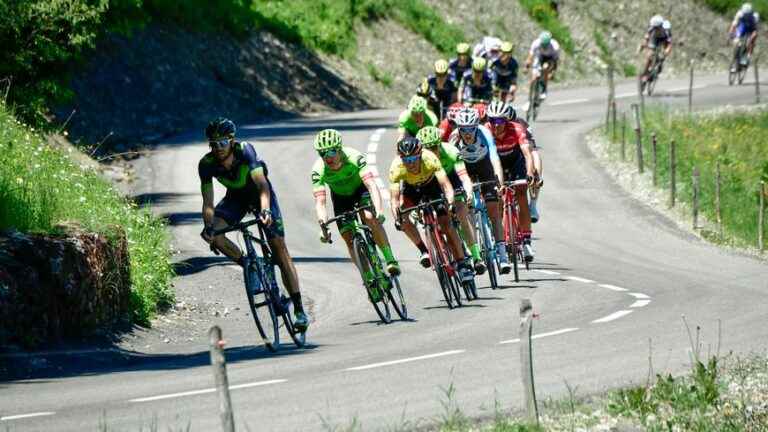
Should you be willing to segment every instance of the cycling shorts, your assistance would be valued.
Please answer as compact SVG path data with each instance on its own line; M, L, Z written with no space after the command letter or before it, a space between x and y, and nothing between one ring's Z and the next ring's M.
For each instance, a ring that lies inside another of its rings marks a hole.
M550 66L550 70L555 71L557 68L559 55L540 55L536 57L533 65L533 69L540 72L544 63L548 63Z
M405 184L402 190L403 202L403 208L411 207L415 206L424 201L429 201L441 198L443 195L442 190L436 177L426 183L419 186ZM437 214L440 216L447 215L446 209L442 206L437 206Z
M485 157L474 163L465 162L468 174L473 181L478 183L497 180L490 157L490 153L487 153ZM498 196L495 185L491 184L486 184L481 186L481 192L486 202L493 202L498 201Z
M736 28L735 35L737 39L744 38L746 38L750 36L758 30L755 28L751 28L747 27L744 23L739 23Z
M365 206L371 203L370 193L365 185L361 184L352 195L345 196L337 194L331 191L331 199L335 215L339 215L350 211L357 207ZM354 229L355 220L354 217L348 217L337 220L336 223L340 233L343 234Z
M500 155L500 160L504 174L505 181L511 181L527 179L527 173L525 161L525 157L519 148L505 155Z
M214 216L225 220L230 226L239 223L244 218L247 213L252 212L256 217L261 211L260 200L258 195L251 199L246 199L227 194L215 207ZM272 220L272 224L264 229L268 239L281 238L285 236L284 224L277 198L274 191L270 186L270 208Z

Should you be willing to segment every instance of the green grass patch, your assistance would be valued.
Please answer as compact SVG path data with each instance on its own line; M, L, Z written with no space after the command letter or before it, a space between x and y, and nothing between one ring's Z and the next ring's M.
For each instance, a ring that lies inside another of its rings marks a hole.
M743 0L695 0L699 3L703 4L716 12L728 16L734 16L744 2ZM768 14L768 0L753 0L751 2L755 11L757 11L761 16L761 18Z
M380 83L387 88L391 87L393 82L393 78L388 74L384 72L377 68L375 64L369 61L366 65L369 75L376 81Z
M14 229L24 232L52 233L56 224L66 221L75 221L87 229L110 236L115 225L122 227L126 233L130 257L132 290L132 307L133 321L146 325L150 317L160 308L170 305L174 298L170 283L174 274L171 266L167 233L162 222L152 216L148 209L140 209L120 195L110 184L91 169L80 167L59 150L49 146L34 129L21 123L0 102L0 203L0 229Z
M569 29L558 17L549 0L519 0L521 5L523 6L531 18L543 28L550 32L553 36L561 45L566 52L573 54L575 46Z
M710 221L716 222L715 199L716 165L719 161L721 173L721 201L724 241L741 246L754 246L757 240L758 220L759 181L768 181L768 111L764 110L751 113L711 113L692 116L672 113L666 110L647 108L643 123L643 149L646 169L651 171L651 133L657 133L657 151L658 181L661 188L668 189L670 181L669 152L671 139L676 141L676 165L677 199L690 205L692 201L692 174L695 166L700 172L701 195L700 202L702 214ZM627 155L634 157L634 145L627 144ZM619 145L612 145L612 152L618 154ZM628 119L627 132L632 130L632 122ZM616 128L621 129L621 120Z

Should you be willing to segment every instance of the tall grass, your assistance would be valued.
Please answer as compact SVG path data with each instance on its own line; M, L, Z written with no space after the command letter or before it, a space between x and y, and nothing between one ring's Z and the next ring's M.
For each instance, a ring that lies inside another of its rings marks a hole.
M15 229L24 232L52 233L58 223L69 221L77 222L85 228L111 237L116 226L125 230L130 257L132 290L131 303L134 322L145 324L158 309L170 304L174 300L170 285L173 272L170 261L168 239L163 224L145 209L140 209L122 197L110 184L91 169L77 165L59 150L49 146L34 129L20 122L0 102L0 203L0 230Z
M557 14L553 8L550 0L519 0L521 5L525 8L531 18L539 24L543 28L551 33L554 39L556 39L567 53L573 54L575 46L569 29L559 18Z
M721 178L721 203L724 235L728 241L741 245L754 245L757 238L758 185L761 180L768 181L768 111L764 110L752 113L723 112L689 116L658 109L647 109L643 122L643 147L647 170L651 162L651 134L656 132L658 145L658 173L659 185L663 188L668 188L670 179L669 160L670 141L674 139L676 143L676 155L677 200L691 204L692 196L692 177L694 166L700 171L701 197L701 213L711 221L716 221L715 206L715 181L716 163L720 162ZM627 124L627 131L631 130L632 124ZM619 146L613 145L614 152Z

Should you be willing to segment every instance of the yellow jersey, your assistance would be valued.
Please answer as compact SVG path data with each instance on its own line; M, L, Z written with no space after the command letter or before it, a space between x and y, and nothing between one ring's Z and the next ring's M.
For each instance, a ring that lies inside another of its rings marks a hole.
M428 151L422 151L420 163L420 168L418 173L413 173L409 172L399 156L393 160L390 168L389 175L390 189L398 190L400 186L400 181L404 181L407 184L414 186L420 186L426 184L434 178L436 173L443 170L440 159L435 155Z

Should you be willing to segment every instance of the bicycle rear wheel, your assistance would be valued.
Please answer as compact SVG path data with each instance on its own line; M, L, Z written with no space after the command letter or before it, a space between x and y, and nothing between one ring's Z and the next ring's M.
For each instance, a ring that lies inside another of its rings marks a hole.
M427 241L433 268L436 272L442 293L447 305L448 305L449 309L454 309L453 291L452 284L453 282L451 277L447 272L444 266L443 258L439 251L439 244L436 239L434 231L430 227L426 227Z
M481 213L477 213L475 224L478 235L476 237L477 241L481 242L482 250L482 256L485 263L489 278L492 289L498 289L498 268L496 264L494 244L491 240L489 228L484 222L484 218Z
M266 284L261 272L251 269L249 264L244 272L244 276L247 296L252 315L258 331L267 349L272 352L276 352L279 347L279 323L274 304L271 297L271 293Z
M538 93L539 87L537 79L532 85L529 94L529 102L528 109L526 113L526 121L530 123L534 121L536 117L536 113L538 100L539 96Z
M739 68L738 59L734 58L729 67L728 82L729 86L732 86L736 81L738 73Z
M379 280L379 276L382 272L381 269L376 267L373 259L370 255L369 247L362 236L356 235L353 241L353 249L355 256L368 297L380 319L385 323L391 323L392 320L388 297L384 291Z

